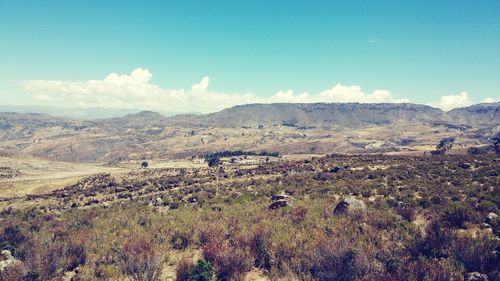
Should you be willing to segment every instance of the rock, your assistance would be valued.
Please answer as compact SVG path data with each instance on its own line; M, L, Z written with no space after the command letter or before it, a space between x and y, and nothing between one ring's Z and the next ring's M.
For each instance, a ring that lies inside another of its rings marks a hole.
M163 201L162 198L158 197L155 199L155 204L156 206L160 206L163 205Z
M491 225L487 223L482 223L481 225L481 229L487 229L491 228Z
M346 197L339 202L335 208L333 213L336 215L347 214L366 214L367 210L366 206L364 202L351 196L347 197Z
M111 207L111 204L109 202L105 202L102 204L105 209L106 207L106 209Z
M330 168L330 173L336 173L340 171L349 170L351 169L350 165L346 165L342 166L337 166L331 169Z
M468 169L472 167L473 166L469 163L465 162L464 163L460 163L459 166L460 167L464 169Z
M467 274L466 281L488 281L488 279L487 275L482 273L476 272L471 272Z
M273 202L268 207L268 209L274 210L275 209L291 206L291 202L293 201L293 197L284 193L280 193L282 194L273 195L272 194L271 199Z
M290 200L291 198L291 196L283 194L279 194L281 195L272 195L271 198L272 201L286 200Z
M216 211L221 212L223 208L221 208L223 207L218 205L214 205L210 208L214 211Z
M279 200L270 204L268 208L272 210L280 208L287 207L291 206L288 201L284 200Z
M492 224L493 221L497 218L498 218L498 215L496 213L490 212L486 217L486 223L491 224Z
M3 259L4 260L0 261L0 272L4 271L6 268L17 263L21 263L22 262L14 258L9 250L3 250L1 253L2 257L3 255Z
M361 223L359 226L359 230L364 233L366 233L366 232L368 229L368 225L365 223Z
M123 187L117 186L119 187L115 187L115 191L116 193L123 192L127 191L127 189Z

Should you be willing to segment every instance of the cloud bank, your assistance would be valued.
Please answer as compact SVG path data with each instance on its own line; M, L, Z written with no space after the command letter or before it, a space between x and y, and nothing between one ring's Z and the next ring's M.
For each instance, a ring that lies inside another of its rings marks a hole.
M78 107L128 108L169 112L195 112L208 113L218 111L236 105L252 103L293 103L334 102L387 103L409 102L408 99L394 97L389 90L376 90L370 93L365 93L360 86L339 84L315 94L303 93L296 93L291 90L282 90L269 97L260 97L250 93L224 93L211 90L209 77L203 77L199 83L195 83L188 89L165 89L151 83L152 74L148 69L138 68L127 74L121 74L111 73L101 80L77 81L31 80L23 82L23 88L32 93L34 98L42 103L71 105ZM430 103L434 106L447 110L455 107L468 105L472 103L465 92L455 96L444 96L438 102Z

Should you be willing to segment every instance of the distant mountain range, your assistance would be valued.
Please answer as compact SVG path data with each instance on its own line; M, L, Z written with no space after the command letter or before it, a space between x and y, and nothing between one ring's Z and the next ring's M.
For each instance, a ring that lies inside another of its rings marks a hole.
M151 121L161 122L165 124L185 127L202 126L229 127L287 126L292 127L344 127L357 128L392 124L397 122L416 123L449 123L474 127L478 126L482 127L496 125L500 122L500 103L479 104L468 107L460 108L447 112L425 105L403 103L399 104L391 103L371 104L349 103L280 103L278 104L251 104L232 107L215 113L200 115L179 115L166 118L161 118L154 113L143 112L138 115L129 115L123 118L131 121L137 118L144 120L149 113Z
M8 105L0 105L0 112L27 113L42 113L47 114L58 117L62 117L82 119L102 119L107 118L122 117L126 115L140 112L142 110L132 109L114 109L97 107L91 108L65 108L53 106L30 106ZM168 112L161 112L162 115L169 116L173 116L180 113Z
M0 113L0 154L34 156L67 161L95 162L112 161L127 159L182 158L209 152L227 150L264 150L285 153L380 152L421 149L417 147L432 147L443 137L454 136L462 147L487 143L493 129L500 126L500 103L479 104L446 112L426 105L410 104L387 104L332 103L282 104L252 104L232 107L215 113L199 115L187 114L168 117L156 112L143 111L119 117L92 119L57 117L42 113Z

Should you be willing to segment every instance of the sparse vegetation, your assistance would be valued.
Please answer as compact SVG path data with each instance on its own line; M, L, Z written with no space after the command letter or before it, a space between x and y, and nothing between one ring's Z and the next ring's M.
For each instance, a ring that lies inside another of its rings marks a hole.
M171 257L181 254L188 257L192 251L201 251L201 258L177 261L176 268L177 280L240 280L253 268L261 269L271 278L318 280L461 280L470 272L479 272L494 280L499 277L498 256L494 253L499 250L498 219L488 214L498 212L498 166L493 154L475 155L445 155L439 158L369 155L345 156L337 155L296 162L270 162L255 168L242 170L235 166L199 169L151 169L130 173L120 179L104 174L84 179L80 183L46 195L4 202L0 218L0 245L21 262L23 266L1 274L26 280L46 280L62 276L66 272L78 269L77 280L100 280L128 278L135 280L160 280ZM350 195L364 202L367 209L364 215L347 212L334 214L339 198ZM289 206L270 210L271 196L277 201L286 199ZM461 163L474 163L474 169L463 170ZM383 163L383 168L373 168L375 163Z

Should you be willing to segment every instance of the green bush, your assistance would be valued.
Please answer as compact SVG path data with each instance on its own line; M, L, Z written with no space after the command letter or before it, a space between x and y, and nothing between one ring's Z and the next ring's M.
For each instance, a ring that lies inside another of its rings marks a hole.
M208 281L213 280L213 274L214 276L213 268L210 262L207 261L203 259L200 259L189 271L189 280L192 281Z
M464 203L458 202L453 202L446 207L443 213L443 219L453 227L463 228L465 227L465 223L470 222L477 221L477 214L474 210Z

